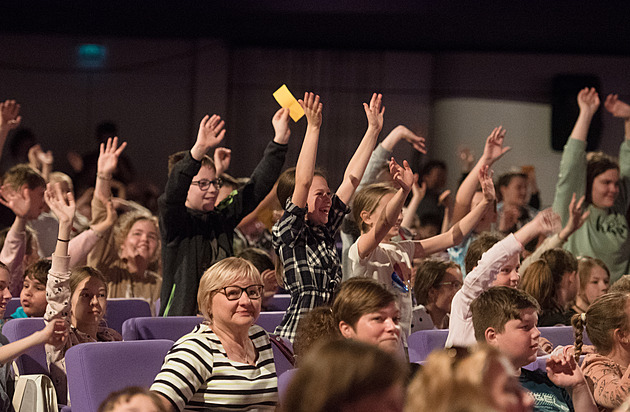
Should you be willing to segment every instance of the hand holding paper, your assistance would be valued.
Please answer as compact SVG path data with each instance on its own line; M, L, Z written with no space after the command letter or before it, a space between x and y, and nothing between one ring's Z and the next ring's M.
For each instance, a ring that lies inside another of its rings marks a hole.
M273 95L282 108L289 108L291 118L296 122L304 116L304 112L302 108L299 104L297 100L288 89L286 85L282 85L279 89L274 92Z

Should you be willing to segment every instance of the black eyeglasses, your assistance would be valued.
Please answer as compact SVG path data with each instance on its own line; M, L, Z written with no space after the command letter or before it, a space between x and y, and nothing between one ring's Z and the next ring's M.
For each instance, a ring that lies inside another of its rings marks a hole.
M199 189L203 191L207 191L209 189L210 185L214 185L217 189L221 188L223 184L223 180L220 178L213 180L201 179L203 180L195 181L191 182L191 185L195 185L199 186Z
M218 291L226 296L227 300L232 301L237 300L241 297L243 292L247 293L248 298L253 300L261 298L263 290L263 285L251 285L245 288L234 286L230 286L222 288L222 289Z

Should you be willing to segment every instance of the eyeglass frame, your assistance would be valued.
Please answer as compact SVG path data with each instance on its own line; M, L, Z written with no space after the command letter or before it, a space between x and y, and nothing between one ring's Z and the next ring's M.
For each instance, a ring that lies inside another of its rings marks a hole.
M247 296L250 300L257 300L262 298L264 290L264 285L260 284L253 284L255 285L250 285L244 288L239 286L233 285L227 286L216 290L216 292L224 295L228 301L235 301L239 300L242 296L243 292L246 292ZM240 293L239 293L238 297L231 299L228 296L226 288L236 288L240 289ZM247 291L247 289L254 287L258 287L260 292L258 297L251 297Z
M443 281L445 282L440 282L439 281L438 286L448 286L455 287L460 290L463 285L463 282L457 281Z
M198 186L200 190L205 192L209 189L211 185L213 185L218 189L220 189L223 185L224 184L223 179L219 178L217 178L213 180L202 179L197 181L192 181L190 185L194 185Z

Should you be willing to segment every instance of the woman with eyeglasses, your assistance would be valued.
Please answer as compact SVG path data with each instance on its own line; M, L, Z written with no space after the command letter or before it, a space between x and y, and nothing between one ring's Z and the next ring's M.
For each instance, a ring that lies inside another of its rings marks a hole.
M417 305L413 310L412 325L412 333L420 330L435 329L447 329L452 299L463 284L463 278L459 265L454 262L447 262L430 259L425 259L417 266L413 290Z
M229 410L233 411L256 410L274 410L278 399L276 373L269 336L261 327L254 325L260 313L263 282L260 274L252 264L244 259L232 257L218 262L207 270L201 278L197 299L198 306L206 320L189 333L177 341L167 355L161 371L156 377L151 389L160 395L166 408L171 411L194 410Z

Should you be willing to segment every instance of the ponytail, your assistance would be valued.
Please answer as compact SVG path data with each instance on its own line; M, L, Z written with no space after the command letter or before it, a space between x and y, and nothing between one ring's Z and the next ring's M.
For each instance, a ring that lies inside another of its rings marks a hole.
M582 353L583 341L583 336L584 328L586 324L586 313L572 315L571 322L574 329L575 340L574 347L574 358L577 363Z

